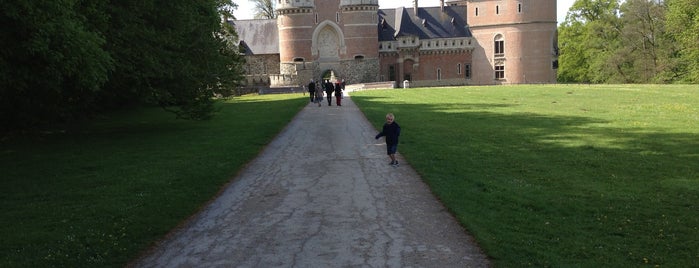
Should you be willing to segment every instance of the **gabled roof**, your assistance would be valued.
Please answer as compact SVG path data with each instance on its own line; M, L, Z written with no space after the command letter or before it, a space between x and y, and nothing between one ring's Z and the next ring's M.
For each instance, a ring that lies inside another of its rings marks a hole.
M255 20L236 20L231 22L235 28L239 38L241 48L245 49L244 55L280 54L279 43L279 37L277 23L276 19L257 19Z
M407 9L403 7L399 7L395 9L385 9L379 10L379 23L378 27L379 35L379 41L391 41L402 36L415 36L421 39L432 39L462 37L470 37L472 36L466 20L466 6L445 6L443 11L438 7L433 7L419 8L417 16L412 9Z

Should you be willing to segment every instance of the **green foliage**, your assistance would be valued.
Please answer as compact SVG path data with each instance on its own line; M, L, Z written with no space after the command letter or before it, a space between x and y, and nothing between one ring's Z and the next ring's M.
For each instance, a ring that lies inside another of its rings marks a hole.
M75 0L53 1L19 1L3 1L0 5L0 23L13 26L0 29L0 44L4 48L0 53L0 107L1 133L16 128L36 127L87 117L101 110L117 108L134 103L151 103L160 105L184 118L202 119L211 116L213 102L210 98L216 93L230 91L240 81L242 60L236 52L234 29L221 21L222 15L229 16L235 4L228 0L184 1L170 1L165 4L155 0L93 1Z
M559 78L559 82L612 83L645 83L694 82L696 63L699 58L699 40L696 34L699 26L693 26L692 21L699 8L694 0L653 1L641 0L629 0L620 5L617 0L577 0L569 11L565 21L559 28L560 36L559 40L561 48Z
M0 133L11 127L21 125L27 126L50 121L66 120L80 115L85 110L94 105L95 94L108 79L108 73L113 70L111 56L102 47L105 43L104 35L96 30L90 23L92 18L105 17L96 5L84 5L79 1L23 1L3 1L0 5L0 23L6 26L0 30L0 72L0 112ZM103 22L98 19L95 23Z
M175 120L171 115L158 108L144 108L105 114L79 129L72 129L35 136L18 137L0 141L0 168L2 175L0 182L0 206L4 210L0 215L0 267L122 267L206 203L294 117L307 103L307 99L297 95L267 95L242 97L216 103L217 116L210 121L191 121Z
M384 113L393 112L402 128L400 152L430 186L432 190L475 238L497 267L696 267L699 263L699 220L697 216L699 196L699 98L695 86L615 85L597 86L539 85L500 87L471 87L455 89L419 89L354 92L352 98L377 128L381 126Z
M667 17L669 33L679 42L680 49L679 53L681 64L687 68L683 68L683 81L694 83L699 83L699 0L672 0L667 2L669 7Z

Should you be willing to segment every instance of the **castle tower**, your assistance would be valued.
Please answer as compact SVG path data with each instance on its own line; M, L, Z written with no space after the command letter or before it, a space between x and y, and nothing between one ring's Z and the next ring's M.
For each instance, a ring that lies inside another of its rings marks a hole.
M374 82L379 80L379 54L378 49L379 45L377 28L378 20L378 0L340 0L340 11L336 20L342 29L344 34L346 49L346 54L342 55L340 63L337 69L340 73L340 76L346 78L350 83L363 82Z
M315 24L314 18L315 10L315 5L313 0L295 0L293 1L278 1L276 8L277 20L277 24L279 35L280 71L280 75L271 78L271 86L292 86L305 84L306 79L310 79L312 77L307 74L314 66L310 63L314 60L310 49L311 45L311 41L308 37L312 35Z
M378 66L378 40L376 30L378 6L378 0L291 0L278 2L276 10L278 16L277 21L279 31L280 69L281 76L275 85L304 85L308 79L322 79L323 75L332 71L343 79L347 79L351 82L364 82L377 81L376 69L372 65Z
M473 78L475 84L509 84L532 83L555 83L557 72L557 55L558 51L557 34L556 0L467 0L468 23L473 35L479 44L473 53L473 61L474 65ZM456 3L461 1L446 1Z

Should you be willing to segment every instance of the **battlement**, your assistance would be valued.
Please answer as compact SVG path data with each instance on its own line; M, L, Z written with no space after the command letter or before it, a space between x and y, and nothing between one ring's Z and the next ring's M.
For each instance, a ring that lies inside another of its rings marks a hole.
M341 0L340 6L366 6L368 5L373 6L377 6L378 8L378 0Z
M278 12L289 9L309 8L313 8L315 7L314 0L274 0L277 1L276 9Z

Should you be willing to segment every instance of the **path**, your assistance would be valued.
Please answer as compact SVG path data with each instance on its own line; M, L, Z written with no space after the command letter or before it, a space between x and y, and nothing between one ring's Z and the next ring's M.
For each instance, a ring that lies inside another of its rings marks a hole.
M399 156L400 167L391 167L382 140L373 139L377 132L348 96L342 107L308 104L267 148L205 209L134 265L138 267L486 267L490 264L472 240L438 201L433 196L414 170ZM404 134L410 132L410 126L402 126Z

